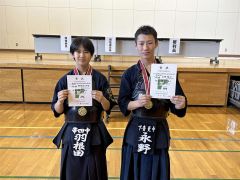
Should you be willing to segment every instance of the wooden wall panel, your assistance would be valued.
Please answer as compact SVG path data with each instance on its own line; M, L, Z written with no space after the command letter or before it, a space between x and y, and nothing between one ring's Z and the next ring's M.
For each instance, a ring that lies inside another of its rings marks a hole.
M56 84L59 79L70 70L49 70L37 69L33 69L29 70L25 69L23 70L24 90L24 94L25 102L51 102L52 100L53 92Z
M24 94L25 102L51 102L52 100L53 92L56 84L59 79L70 70L50 70L42 69L24 69L23 72L24 90ZM103 71L99 71L102 73L107 77L107 72Z
M228 89L228 74L226 73L196 73L198 72L191 73L187 73L181 72L183 73L179 73L179 80L182 87L188 99L188 104L191 105L226 105L226 101Z
M23 101L22 92L22 88L21 73L21 69L0 69L0 101L15 101L19 102Z

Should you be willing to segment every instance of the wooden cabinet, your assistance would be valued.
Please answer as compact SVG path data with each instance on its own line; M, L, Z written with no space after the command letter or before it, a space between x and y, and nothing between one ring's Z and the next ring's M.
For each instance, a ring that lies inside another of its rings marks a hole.
M22 92L22 86L21 73L21 69L11 69L3 68L5 69L0 69L0 101L14 101L19 102L23 101Z
M222 105L220 106L226 105L227 100L228 86L228 74L226 73L209 73L203 72L205 73L197 72L180 72L178 77L181 85L187 97L189 106L190 105Z

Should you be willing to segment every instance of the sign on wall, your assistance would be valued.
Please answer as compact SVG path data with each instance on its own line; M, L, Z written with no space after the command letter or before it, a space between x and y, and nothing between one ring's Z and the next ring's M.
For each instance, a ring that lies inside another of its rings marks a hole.
M116 52L116 37L105 37L105 52Z
M71 36L69 35L60 35L60 39L61 43L60 42L61 46L61 51L70 51L71 40Z
M170 38L169 41L169 54L179 54L180 50L180 39L178 38Z

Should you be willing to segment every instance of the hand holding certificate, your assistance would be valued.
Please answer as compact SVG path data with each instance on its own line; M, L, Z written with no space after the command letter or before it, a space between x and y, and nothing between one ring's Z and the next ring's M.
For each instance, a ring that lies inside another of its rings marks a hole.
M68 92L69 90L68 97L68 103L70 107L73 106L92 106L92 76L90 75L69 75L67 76Z
M175 64L152 64L151 67L151 76L150 91L150 95L154 98L169 99L173 96L175 96L176 83L177 69L177 65Z

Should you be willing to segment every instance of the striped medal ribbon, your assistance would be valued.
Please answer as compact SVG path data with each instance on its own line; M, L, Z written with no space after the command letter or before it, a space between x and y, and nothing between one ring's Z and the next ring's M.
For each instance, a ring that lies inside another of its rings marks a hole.
M146 95L150 95L150 78L148 77L146 69L144 65L140 59L139 61L142 72L142 74L144 82L145 89L146 93ZM150 101L144 106L146 109L151 109L153 107L153 103L154 102Z

